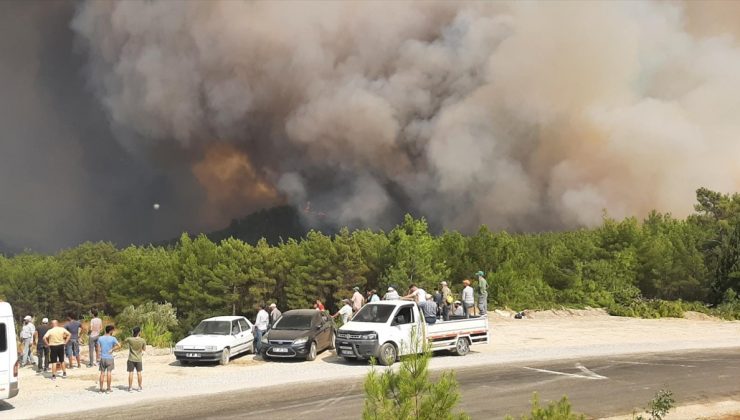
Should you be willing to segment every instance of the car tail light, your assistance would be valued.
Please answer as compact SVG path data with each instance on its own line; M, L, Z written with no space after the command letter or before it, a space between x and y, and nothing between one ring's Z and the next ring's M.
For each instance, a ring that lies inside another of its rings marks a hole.
M18 377L19 367L19 362L18 359L14 365L13 370L13 376L17 378Z

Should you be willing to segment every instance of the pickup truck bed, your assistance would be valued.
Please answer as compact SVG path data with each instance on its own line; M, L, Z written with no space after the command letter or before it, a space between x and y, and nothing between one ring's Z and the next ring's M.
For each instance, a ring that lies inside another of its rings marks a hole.
M468 341L467 345L478 344L484 344L488 342L488 318L480 317L473 318L444 321L439 321L426 327L426 337L430 344L432 351L447 350L452 350L462 355L467 354L467 349L457 347L459 338L463 338Z

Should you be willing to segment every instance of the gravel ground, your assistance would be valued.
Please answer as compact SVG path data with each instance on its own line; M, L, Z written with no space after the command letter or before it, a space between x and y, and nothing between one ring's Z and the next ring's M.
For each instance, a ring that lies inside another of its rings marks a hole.
M313 362L265 362L251 355L241 356L227 365L180 366L167 351L157 350L144 355L144 391L127 393L126 353L122 352L117 355L112 387L114 392L106 395L97 393L97 371L93 368L72 369L66 378L52 381L28 368L21 369L20 396L0 404L0 418L30 418L167 398L254 388L265 386L364 376L370 368L364 363L347 364L331 351L324 352ZM498 364L594 356L724 347L740 347L740 323L705 319L667 319L651 320L611 317L598 310L532 312L529 319L513 320L508 313L491 314L491 344L472 347L472 353L464 357L445 355L434 356L431 369L451 369L486 364Z

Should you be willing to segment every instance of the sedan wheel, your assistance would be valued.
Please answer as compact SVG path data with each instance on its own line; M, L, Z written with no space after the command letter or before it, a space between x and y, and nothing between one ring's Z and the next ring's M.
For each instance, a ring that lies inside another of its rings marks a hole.
M225 348L222 352L221 358L219 362L222 365L226 365L229 363L230 357L230 350L227 348Z
M306 359L307 361L311 361L315 360L317 352L316 343L314 342L312 342L310 347L308 355L307 354Z

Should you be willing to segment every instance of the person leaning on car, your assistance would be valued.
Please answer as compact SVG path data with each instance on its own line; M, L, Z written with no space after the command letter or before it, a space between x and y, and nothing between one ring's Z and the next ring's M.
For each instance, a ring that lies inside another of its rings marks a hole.
M426 300L419 303L418 304L422 311L424 316L425 322L430 325L435 323L437 318L437 304L435 303L431 294L427 294Z

